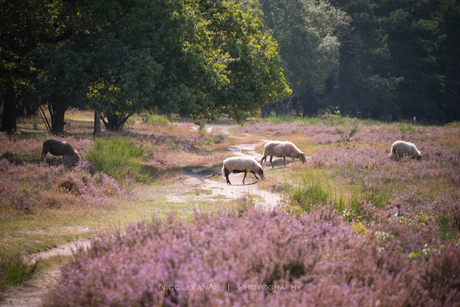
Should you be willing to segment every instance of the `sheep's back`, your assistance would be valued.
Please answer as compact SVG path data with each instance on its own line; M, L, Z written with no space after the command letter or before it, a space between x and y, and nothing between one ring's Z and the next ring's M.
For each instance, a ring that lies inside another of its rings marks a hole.
M237 157L230 157L232 158L228 158L223 161L223 169L226 169L231 172L231 171L236 170L255 170L259 168L262 168L260 164L254 159L253 158Z

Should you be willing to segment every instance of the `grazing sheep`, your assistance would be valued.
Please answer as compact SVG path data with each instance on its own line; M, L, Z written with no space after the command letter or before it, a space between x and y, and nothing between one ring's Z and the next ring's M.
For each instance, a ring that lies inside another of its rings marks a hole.
M390 151L390 153L388 157L398 160L404 155L408 155L412 158L421 159L421 154L420 152L413 143L402 141L395 141L392 145Z
M67 142L54 139L46 139L43 144L43 148L41 158L41 160L43 160L48 152L56 156L68 156L75 157L79 158L78 151L74 150L71 144Z
M258 178L256 174L257 172L261 177L261 179L264 179L262 166L258 163L255 159L247 157L232 157L224 160L223 163L222 173L226 176L227 184L231 184L229 180L229 173L237 173L244 172L243 185L245 180L247 172L252 172L257 180Z
M292 142L285 142L273 141L265 144L264 149L264 153L260 163L261 164L266 160L267 156L270 156L270 162L273 169L274 167L272 161L273 156L278 157L283 157L284 167L285 165L285 160L286 156L292 158L295 162L295 158L299 158L304 164L306 162L306 158L304 153L297 148Z

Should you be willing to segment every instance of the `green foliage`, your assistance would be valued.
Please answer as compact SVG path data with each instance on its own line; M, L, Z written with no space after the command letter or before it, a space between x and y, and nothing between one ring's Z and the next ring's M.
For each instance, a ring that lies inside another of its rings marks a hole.
M3 255L0 258L0 291L5 288L5 285L15 285L20 284L29 279L36 270L39 262L37 261L32 264L27 264L23 258L18 254L12 256L7 256Z
M345 218L351 221L352 219L357 220L361 219L361 208L363 204L371 204L378 208L382 208L390 199L393 194L393 186L390 184L379 184L376 179L372 179L371 170L362 174L355 173L353 176L356 180L357 184L349 187L345 190L339 190L335 187L331 186L329 178L330 176L327 170L317 169L307 169L298 173L296 181L299 184L287 190L293 203L285 204L281 206L293 215L298 215L300 210L307 213L311 211L315 205L330 205Z
M403 134L411 134L415 132L414 126L412 124L408 124L400 122L399 124L398 122L398 127L402 135Z
M358 120L355 118L351 118L347 116L342 116L337 109L333 114L329 109L325 109L325 114L321 117L301 117L289 115L283 115L275 116L271 115L267 117L261 119L257 119L256 122L266 123L273 124L279 124L290 123L296 125L302 126L311 125L317 125L320 123L326 126L336 126L338 130L343 132L341 133L346 133L345 137L349 139L358 132ZM371 123L364 121L359 121L359 123L368 125Z
M380 182L376 176L373 176L371 167L367 167L367 171L362 172L358 171L358 173L350 164L350 171L356 182L356 186L352 188L349 200L349 206L355 214L361 215L361 208L362 204L371 204L377 208L381 208L392 198L394 185L392 184Z
M287 191L291 194L291 198L294 203L293 210L291 211L297 212L297 207L301 208L305 212L310 212L313 206L318 204L325 205L329 204L338 211L343 211L346 207L346 203L344 197L338 194L336 189L330 186L327 173L317 170L308 170L299 174L299 185Z
M165 126L169 124L169 123L168 119L162 116L150 113L151 112L146 112L142 117L142 121L145 123L147 123L154 126L157 125L161 125Z
M259 0L265 25L270 28L279 45L280 54L290 87L293 89L294 95L301 95L308 87L317 92L324 90L325 82L331 72L338 67L339 43L334 31L347 24L345 14L341 11L336 9L327 3L310 0L277 1L269 0Z
M443 215L439 217L440 229L439 237L443 240L449 239L454 237L455 235L455 231L451 229L449 224L450 220L450 219L449 215L445 214L443 214Z
M87 157L88 161L94 164L97 170L103 172L119 181L123 181L130 178L140 181L147 179L147 173L141 162L149 150L141 145L137 147L133 139L118 136L107 139L98 139L94 144L93 148L88 152Z
M325 109L325 112L323 116L326 120L327 125L333 126L342 125L348 125L351 121L350 117L346 117L342 116L339 110L336 110L332 113L329 109Z

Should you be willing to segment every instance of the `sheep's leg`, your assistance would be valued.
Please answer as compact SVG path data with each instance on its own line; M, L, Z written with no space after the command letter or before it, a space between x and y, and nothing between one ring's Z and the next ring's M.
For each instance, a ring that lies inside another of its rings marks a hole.
M257 174L253 171L250 172L253 173L257 181L259 178L255 175Z
M270 156L270 162L273 169L274 167L272 161L273 157L274 156Z
M245 170L244 172L243 183L243 185L246 177L247 171Z
M231 182L229 180L229 176L230 172L226 169L224 170L227 183L228 184L232 185L231 184Z
M46 157L47 152L43 151L42 152L41 159L43 162L45 155Z
M285 168L285 156L283 156L283 160L284 166Z
M262 166L262 163L266 160L266 156L265 156L263 157L262 158L260 163Z

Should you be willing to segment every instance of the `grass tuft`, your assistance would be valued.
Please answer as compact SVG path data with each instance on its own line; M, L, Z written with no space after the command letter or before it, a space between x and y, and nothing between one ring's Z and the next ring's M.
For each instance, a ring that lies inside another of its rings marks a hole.
M130 178L140 181L147 179L147 174L141 162L148 149L143 147L142 145L137 146L132 138L125 138L120 136L116 136L108 139L100 139L95 142L93 148L88 152L87 157L88 160L95 165L96 170L104 172L118 181L124 181Z
M161 125L165 126L169 124L170 123L167 118L166 118L162 116L146 112L142 117L142 121L145 123L147 123L153 126L157 125Z
M30 264L26 263L24 259L18 254L14 254L16 255L3 257L0 260L0 293L4 291L7 286L12 285L17 285L22 283L30 278L37 269L39 261L34 262L36 263Z

